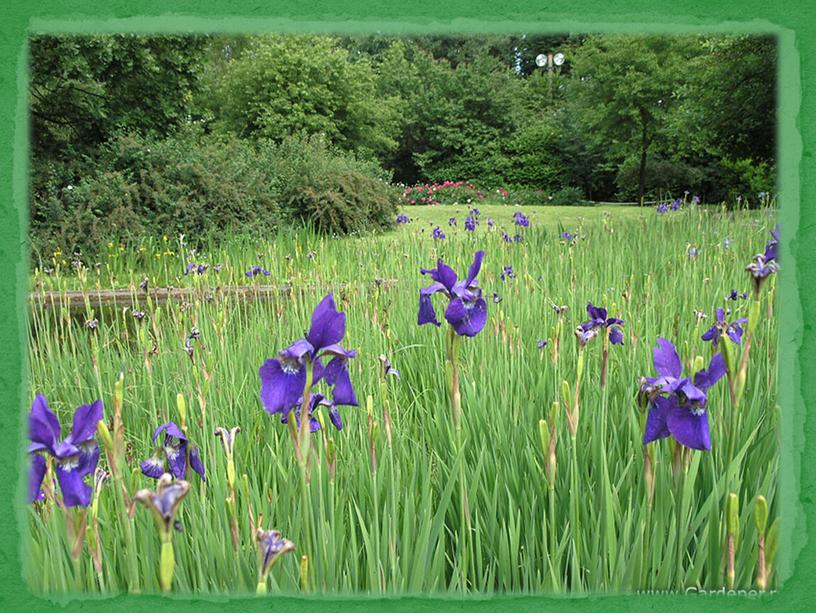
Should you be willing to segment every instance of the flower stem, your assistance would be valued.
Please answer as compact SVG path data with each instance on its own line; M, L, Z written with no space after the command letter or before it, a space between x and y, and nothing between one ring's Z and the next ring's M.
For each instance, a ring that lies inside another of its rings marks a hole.
M456 452L458 459L460 506L459 563L461 572L460 581L460 588L463 593L467 590L468 572L468 564L466 542L468 535L469 515L465 476L464 440L462 429L462 417L460 384L458 364L458 353L460 338L452 328L449 332L448 358L451 366L451 414L455 430L456 442Z
M160 583L162 591L167 592L171 589L173 579L175 563L175 559L171 532L168 530L162 533L160 568Z
M572 590L581 591L581 533L579 515L579 503L580 497L578 476L577 437L575 432L571 437L571 467L570 476L571 480L570 493L571 499L570 512L571 516L570 520L572 537L573 554L572 571Z

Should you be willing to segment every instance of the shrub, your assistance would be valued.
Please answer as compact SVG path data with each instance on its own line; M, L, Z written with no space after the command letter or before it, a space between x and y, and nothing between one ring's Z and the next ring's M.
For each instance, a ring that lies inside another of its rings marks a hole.
M682 161L659 158L651 158L647 160L646 171L646 196L653 199L658 198L663 193L682 193L687 190L693 192L698 191L703 180L703 173L697 168ZM636 155L624 161L619 169L615 180L618 187L617 196L622 199L636 200L638 191L638 181L639 159Z
M405 188L402 194L403 204L414 205L441 205L464 204L484 200L487 195L470 182L446 180L438 183L423 184Z
M555 205L579 205L584 204L584 195L582 190L577 187L566 187L553 193L549 199L548 204Z
M332 149L321 136L287 138L280 146L275 147L275 165L273 169L283 220L291 224L312 224L318 231L342 234L363 232L390 227L394 221L398 204L398 190L388 182L389 176L373 162L359 159Z
M277 146L269 142L256 143L232 137L205 135L193 128L163 141L125 134L105 144L97 158L83 165L94 170L65 186L69 173L62 169L39 174L32 190L32 246L36 249L59 248L94 253L102 242L134 236L185 233L192 245L201 239L217 239L227 235L268 233L285 224L311 222L321 231L341 233L388 226L396 213L396 192L386 183L387 176L375 163L360 161L331 149L321 137L292 137Z

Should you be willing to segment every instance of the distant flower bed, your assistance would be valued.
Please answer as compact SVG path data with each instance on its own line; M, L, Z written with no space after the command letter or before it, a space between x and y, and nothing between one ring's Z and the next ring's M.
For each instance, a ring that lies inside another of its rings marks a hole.
M405 187L402 194L403 204L410 205L440 205L469 204L487 199L488 195L471 182L447 180L441 183L423 184ZM495 190L495 197L502 201L506 200L509 194L505 188L501 187ZM489 196L493 199L493 191Z

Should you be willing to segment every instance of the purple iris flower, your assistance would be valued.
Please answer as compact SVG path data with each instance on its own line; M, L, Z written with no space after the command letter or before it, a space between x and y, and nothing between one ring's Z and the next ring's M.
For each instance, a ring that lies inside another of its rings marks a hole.
M523 236L519 234L517 234L513 236L513 241L516 242L522 242L523 240Z
M472 217L468 216L465 221L465 230L470 231L475 231L476 227L476 223L474 219Z
M611 317L607 317L607 309L603 307L597 307L590 303L587 306L587 312L589 316L589 320L580 324L579 328L582 332L586 339L584 343L604 328L608 329L609 339L612 344L623 344L624 338L621 328L625 323L622 319Z
M678 198L674 200L670 206L670 210L673 211L678 211L680 208L682 204L682 198Z
M650 407L646 422L643 445L672 435L682 446L700 450L711 450L709 427L706 406L708 389L727 373L725 363L721 353L715 354L710 363L708 370L702 370L694 374L692 379L682 377L682 364L673 343L660 337L653 351L654 368L659 376L655 378L644 378L641 392L649 395Z
M480 212L478 208L474 208L468 213L475 219L473 220L477 220L480 216Z
M514 214L515 225L521 227L529 227L529 218L519 211L516 211Z
M542 349L546 347L548 343L548 339L539 339L536 341L537 347L538 349Z
M755 292L759 292L761 286L765 279L779 270L779 265L775 259L767 260L766 254L757 254L751 263L746 267L746 271L751 272ZM776 257L776 248L773 246L771 255Z
M668 205L665 203L659 203L656 208L656 213L661 214L668 212Z
M572 242L575 240L576 236L567 231L563 231L560 235L562 239L568 242Z
M499 304L502 300L501 296L498 293L494 292L493 293L493 300L494 304Z
M442 232L440 227L436 226L433 231L431 236L433 237L431 238L438 240L442 240L446 238L445 234Z
M694 258L698 256L699 255L699 251L697 247L692 246L688 248L687 253L687 254L689 258Z
M457 222L456 218L452 217L448 219L449 226L455 226Z
M502 231L502 239L506 242L508 243L512 242L512 238L508 233L503 230Z
M29 417L29 437L31 442L28 449L29 453L45 452L56 459L56 477L66 507L87 506L91 500L92 488L84 482L84 478L94 472L101 452L94 438L98 422L103 418L103 401L98 400L92 404L79 406L74 413L71 432L60 442L61 426L57 417L50 409L44 396L39 393L34 399ZM29 498L31 502L44 499L40 489L46 470L46 461L41 455L33 455L29 478Z
M431 297L434 293L441 292L450 300L445 312L445 318L458 335L473 337L484 328L487 318L487 306L475 278L479 273L484 255L484 251L477 251L465 280L460 281L455 271L439 258L436 269L420 269L421 274L429 274L434 282L429 286L420 290L419 302L418 325L432 323L437 326L441 325L436 316Z
M764 254L764 258L766 262L777 261L778 252L777 254L779 239L779 224L777 224L771 232L772 238L767 242Z
M489 228L492 228L495 224L495 222L491 219L493 218L488 218L487 220L487 224Z
M200 275L203 275L205 271L209 268L209 264L197 264L193 262L189 262L186 266L185 273L183 274L187 275L193 273Z
M198 474L206 482L205 470L200 458L198 447L191 447L188 439L182 430L173 421L160 425L155 431L152 438L154 445L160 434L164 433L164 438L161 447L157 449L151 457L141 463L140 467L144 475L151 478L158 479L167 472L177 479L186 479L189 458L189 467Z
M250 269L246 271L245 275L249 278L255 277L259 275L268 276L270 275L270 272L261 266L259 265L252 265Z
M746 292L738 293L736 289L732 289L729 294L725 296L725 300L729 300L736 301L739 299L747 299L748 295Z
M700 198L698 195L694 195L691 200L691 204L695 205L700 203Z
M725 249L729 249L731 244L733 241L729 238L725 238L722 243L723 248Z
M402 213L397 216L396 221L397 224L408 224L411 222L410 218L406 215Z
M710 341L716 347L722 334L726 334L734 343L740 345L743 331L741 324L747 323L747 318L741 318L730 323L725 320L725 314L722 308L716 309L716 323L703 334L701 339L705 341Z
M349 377L347 360L356 356L356 351L343 349L339 344L345 334L346 314L337 311L332 294L328 294L317 306L312 314L310 330L305 338L298 340L278 353L278 357L268 359L259 369L261 384L261 399L264 409L271 414L281 414L282 418L288 418L288 413L302 405L308 365L312 365L312 386L324 380L332 389L331 402L318 394L313 394L309 409L311 413L318 405L329 406L331 419L338 428L342 427L336 407L340 405L358 406L357 400ZM323 359L331 360L324 367Z
M514 278L515 276L512 266L503 266L503 270L500 276L501 280L504 281L508 278Z

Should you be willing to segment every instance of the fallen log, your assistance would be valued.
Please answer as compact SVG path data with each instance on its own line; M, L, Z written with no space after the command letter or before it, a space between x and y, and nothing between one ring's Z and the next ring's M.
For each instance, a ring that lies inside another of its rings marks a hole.
M290 296L295 291L301 294L319 289L341 292L363 284L344 284L317 285L313 284L296 287L290 284L284 285L260 285L183 288L146 288L47 291L43 290L31 292L28 297L31 303L50 308L83 308L87 304L92 307L119 307L145 303L148 297L153 304L164 304L168 302L189 302L195 299L213 300L224 297L237 297L249 300L269 300L275 298ZM390 289L396 285L396 279L375 279L369 284L372 288L378 286Z

